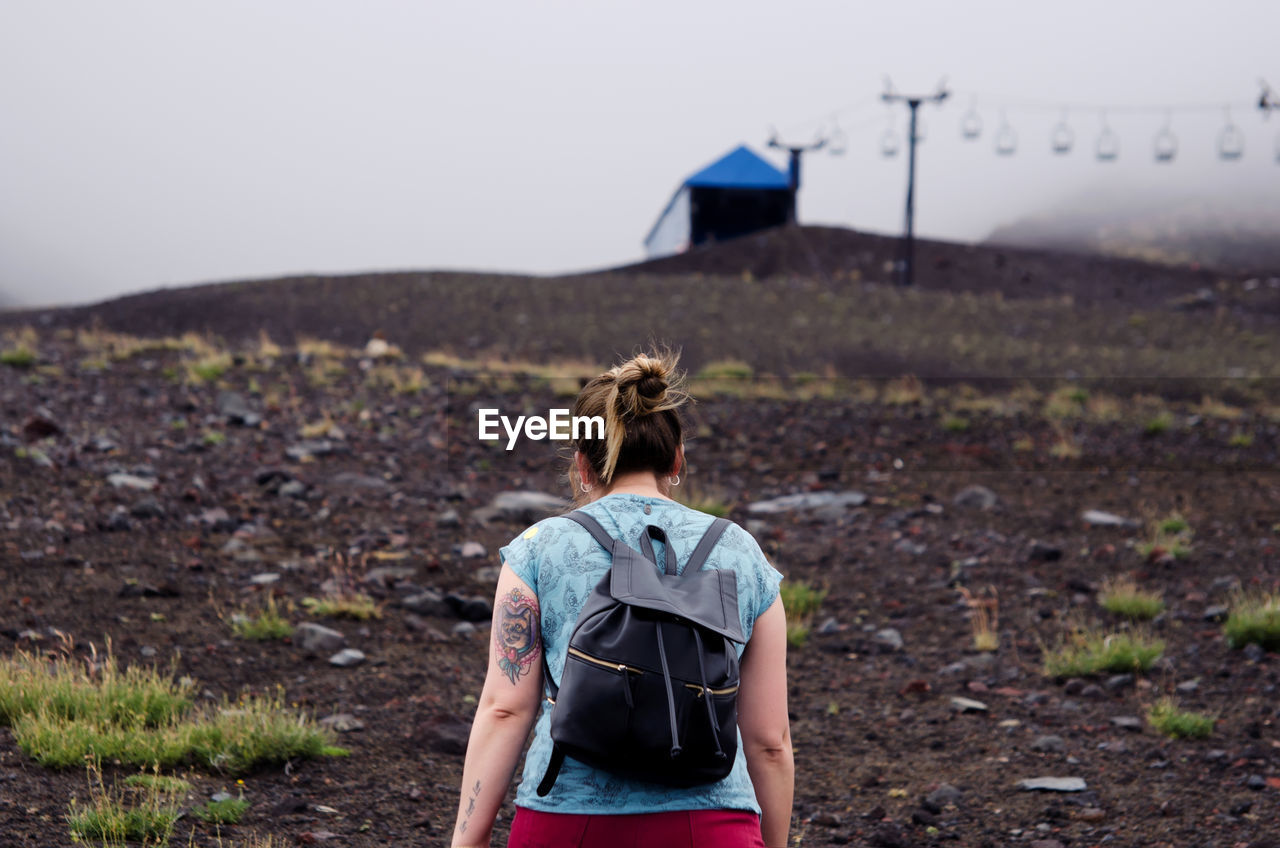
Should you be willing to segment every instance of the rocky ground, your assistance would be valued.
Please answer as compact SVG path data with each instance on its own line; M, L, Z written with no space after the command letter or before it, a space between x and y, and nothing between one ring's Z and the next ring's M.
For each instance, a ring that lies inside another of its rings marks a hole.
M1277 421L1263 410L1219 411L1168 404L1169 428L1147 435L1140 420L1067 419L1074 454L1062 451L1064 422L1036 407L968 412L964 429L941 398L756 397L741 389L703 398L693 411L687 496L723 506L754 532L788 578L828 589L807 644L790 655L791 706L797 758L796 845L1264 846L1273 843L1280 790L1280 656L1228 649L1217 624L1234 587L1275 587L1280 579L1280 477L1276 470ZM122 661L172 666L212 697L284 687L288 700L334 723L351 757L298 763L247 777L245 830L346 845L444 844L451 826L469 717L482 680L497 549L564 495L563 463L549 443L524 441L511 453L473 438L475 409L536 410L565 404L564 387L534 377L371 360L346 350L248 350L201 377L190 369L220 354L175 345L129 350L122 340L62 333L38 340L39 366L0 369L3 422L0 648L83 653L108 641ZM1168 645L1152 673L1062 680L1041 673L1041 652L1076 624L1122 625L1096 604L1100 581L1122 573L1163 594L1169 608L1151 627ZM0 845L64 845L67 799L85 790L83 773L46 771L30 762L0 728ZM324 594L335 576L357 580L382 606L379 620L314 620L298 605L291 615L339 632L305 628L283 642L233 639L228 616L274 595L282 604ZM1145 708L1165 692L1219 719L1208 741L1170 741L1145 725ZM1136 551L1156 520L1177 511L1195 531L1188 558L1151 560ZM998 651L976 653L961 587L999 595ZM1019 788L1022 780L1078 777L1073 792ZM216 775L197 775L192 804L231 782ZM192 844L216 844L199 825ZM813 499L766 503L805 492Z
M512 452L475 438L477 409L536 414L568 403L581 377L651 336L680 343L693 370L712 365L694 387L684 499L722 510L751 530L787 577L827 589L806 644L789 655L797 776L795 845L1274 846L1280 786L1280 656L1227 647L1220 623L1237 589L1276 589L1280 579L1280 401L1276 321L1280 278L1165 269L1037 253L925 244L917 291L882 285L892 243L869 236L812 229L781 231L635 269L562 279L413 274L247 283L154 293L81 309L0 314L0 649L82 656L109 643L118 658L191 676L208 699L275 691L330 724L350 754L247 775L248 813L236 832L353 846L447 843L466 738L488 651L487 622L499 548L568 493L556 445L522 440ZM1151 672L1058 680L1043 673L1042 655L1079 627L1127 628L1096 602L1103 581L1121 575L1162 594L1167 608L1149 627L1167 646ZM0 727L0 847L67 845L66 805L87 792L85 774L35 766ZM1164 694L1218 719L1207 741L1172 741L1147 726L1145 710ZM231 621L270 597L300 626L290 640L255 642L234 637ZM361 621L312 616L301 602L345 587L373 595L382 617ZM960 590L998 599L997 651L974 650L972 613ZM1178 514L1193 530L1187 557L1144 555L1160 521ZM234 786L230 775L194 773L189 806ZM209 828L188 816L176 844L219 845ZM404 346L401 357L360 349L376 328Z

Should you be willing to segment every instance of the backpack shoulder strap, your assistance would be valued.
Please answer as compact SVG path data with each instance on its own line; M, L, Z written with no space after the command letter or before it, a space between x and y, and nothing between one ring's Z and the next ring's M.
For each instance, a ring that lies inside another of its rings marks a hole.
M589 532L597 542L607 550L611 551L614 540L593 517L581 510L575 510L562 516L576 522Z
M714 547L732 522L722 518L716 518L707 529L694 550L686 564L684 574L690 574L700 570Z

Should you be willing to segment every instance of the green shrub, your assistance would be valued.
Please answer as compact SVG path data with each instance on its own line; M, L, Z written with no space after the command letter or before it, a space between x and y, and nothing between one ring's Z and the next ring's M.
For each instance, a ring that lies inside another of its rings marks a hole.
M1131 578L1119 578L1105 581L1099 595L1099 604L1108 611L1135 620L1148 620L1154 618L1164 611L1165 605L1160 593L1140 590Z
M1175 739L1191 738L1200 739L1210 737L1217 719L1211 716L1177 709L1176 702L1171 698L1165 698L1150 707L1147 713L1148 722L1160 733Z
M21 369L32 368L38 360L36 353L24 344L19 344L13 347L0 352L0 364Z
M1163 654L1164 642L1144 634L1121 632L1104 633L1090 630L1082 630L1070 635L1059 648L1046 652L1044 659L1044 673L1052 677L1070 677L1091 675L1106 672L1117 673L1145 671Z
M1261 594L1241 594L1233 601L1231 611L1223 627L1229 646L1235 649L1240 649L1253 642L1268 651L1280 651L1280 593Z
M205 822L219 825L226 824L238 824L251 804L242 798L225 798L220 800L212 800L203 805L192 810L193 814Z
M809 636L811 621L827 594L826 590L813 587L802 581L784 581L779 589L787 619L787 641L790 646L797 649L804 647Z
M1143 429L1144 434L1148 436L1155 436L1160 435L1168 431L1174 425L1173 416L1167 412L1162 412L1153 417L1146 422Z
M190 679L179 683L153 670L132 668L121 673L109 655L94 675L77 661L62 659L49 663L22 653L0 663L0 723L10 725L16 746L39 764L54 768L82 765L87 757L134 766L165 769L184 764L241 774L263 765L281 764L293 759L346 754L330 744L332 734L301 714L284 708L283 696L246 696L231 705L194 707L188 695L195 685Z
M293 625L282 613L274 598L269 596L262 609L254 615L244 611L231 615L230 622L233 634L239 638L256 641L268 641L284 639L292 635L294 631Z

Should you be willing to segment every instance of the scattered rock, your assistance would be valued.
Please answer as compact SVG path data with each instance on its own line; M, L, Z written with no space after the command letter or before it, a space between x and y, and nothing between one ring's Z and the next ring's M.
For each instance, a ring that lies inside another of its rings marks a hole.
M906 538L897 541L894 546L894 550L914 556L920 556L927 552L928 548L924 543L920 543Z
M138 491L152 491L158 483L154 480L132 474L120 472L107 475L107 482L115 488L126 488Z
M332 665L340 667L351 667L363 663L366 658L364 653L358 649L350 648L345 648L329 658L328 662Z
M963 792L955 786L948 783L942 783L927 795L924 800L932 812L937 813L949 805L959 806L963 798Z
M313 622L304 622L296 626L292 639L303 651L312 654L326 653L339 650L345 646L346 638L344 634L338 631Z
M1030 746L1033 751L1052 753L1059 753L1063 751L1065 747L1062 737L1055 735L1042 735L1033 741Z
M331 487L380 492L390 491L391 485L384 479L354 472L342 472L329 479Z
M1199 678L1189 680L1178 683L1174 689L1180 694L1190 694L1195 692L1199 689L1200 683Z
M876 644L882 648L892 651L900 651L904 648L905 642L900 632L895 628L885 628L876 632L873 638Z
M129 517L128 512L123 506L117 506L114 510L105 517L99 521L98 525L101 530L108 532L126 532L132 529L132 522Z
M1256 774L1250 774L1245 781L1245 786L1250 789L1256 791L1260 791L1266 789L1268 785L1266 779L1262 775Z
M426 590L420 593L403 598L399 604L407 611L421 615L444 617L453 615L454 611L441 594L430 590Z
M1061 548L1037 540L1032 543L1028 556L1031 561L1049 562L1061 560L1062 552Z
M1265 658L1266 652L1261 646L1253 642L1246 644L1242 651L1243 654L1248 661L1256 663L1261 661Z
M465 754L471 730L470 722L453 715L442 714L433 717L418 727L412 736L412 741L417 745L423 746L436 753L461 756Z
M1027 791L1076 792L1084 791L1088 787L1084 778L1075 777L1039 777L1020 780L1017 785L1020 790Z
M1137 732L1143 730L1143 723L1141 719L1135 716L1115 716L1110 719L1111 724L1119 729Z
M1081 517L1085 523L1094 526L1102 526L1134 528L1139 526L1138 522L1109 512L1091 509L1082 512Z
M478 521L484 523L501 520L513 523L532 524L551 516L560 514L569 508L570 504L560 497L536 491L507 491L498 494L488 505L475 511L472 516Z
M1215 622L1215 623L1224 621L1228 616L1230 612L1230 608L1226 605L1212 605L1205 609L1202 617L1206 621Z
M319 724L330 728L340 733L346 733L361 730L365 728L365 723L350 713L341 713L332 715L319 720Z
M25 441L32 442L47 438L63 435L63 430L51 417L37 413L28 417L23 424L22 435Z
M281 485L277 493L278 497L299 498L303 498L307 494L308 488L306 484L298 480L292 480Z
M280 574L272 572L264 572L253 575L249 578L249 582L254 585L263 586L274 584L280 580Z
M458 549L458 553L463 559L482 558L487 557L487 552L484 546L478 542L468 541L462 544Z
M201 525L217 532L227 532L232 531L240 524L237 520L231 517L225 509L219 507L203 510L197 519Z
M451 632L456 636L460 636L467 638L477 632L477 628L472 622L466 621L460 621L453 627Z
M459 618L467 622L486 622L492 620L493 610L491 602L483 598L467 598L454 594L449 594L443 597L444 602L450 611Z
M362 579L368 584L390 586L399 581L408 579L416 575L416 568L409 566L378 566L366 572Z
M334 453L336 449L334 443L328 440L305 440L284 448L286 457L297 462L305 462L316 458L328 456Z
M456 527L461 524L461 520L457 510L449 509L437 515L436 521L436 525L440 527Z
M747 506L748 513L755 515L774 515L798 511L811 511L820 513L820 517L827 519L836 519L849 508L863 505L867 500L867 496L860 491L850 490L837 492L810 492L794 494L752 503Z
M1105 681L1105 687L1109 692L1116 693L1135 685L1136 679L1134 675L1130 673L1124 673L1111 676Z
M247 427L257 427L262 421L262 416L253 411L244 396L237 392L225 391L219 394L217 401L217 412L230 424Z
M972 699L956 696L950 697L950 704L952 708L962 713L981 712L987 712L989 708L986 703Z
M963 489L952 498L953 505L962 508L988 510L994 507L998 502L998 496L989 488L979 485L971 485Z
M141 519L151 519L164 518L166 514L165 510L158 500L152 497L148 497L136 502L130 510L130 513L133 517Z

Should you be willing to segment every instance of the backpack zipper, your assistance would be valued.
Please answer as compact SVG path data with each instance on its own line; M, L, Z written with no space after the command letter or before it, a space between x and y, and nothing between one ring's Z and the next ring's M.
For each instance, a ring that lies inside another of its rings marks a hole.
M643 674L645 670L618 663L612 662L595 657L571 646L568 650L569 655L598 666L617 672L628 672L634 674ZM739 686L735 686L717 689L708 688L706 691L715 696L732 694L738 691ZM700 685L693 683L684 683L685 686L702 698L704 690Z
M643 669L634 668L623 664L615 663L592 656L578 649L570 647L568 651L569 655L573 656L601 667L610 669L617 672L629 672L635 674L643 674Z

